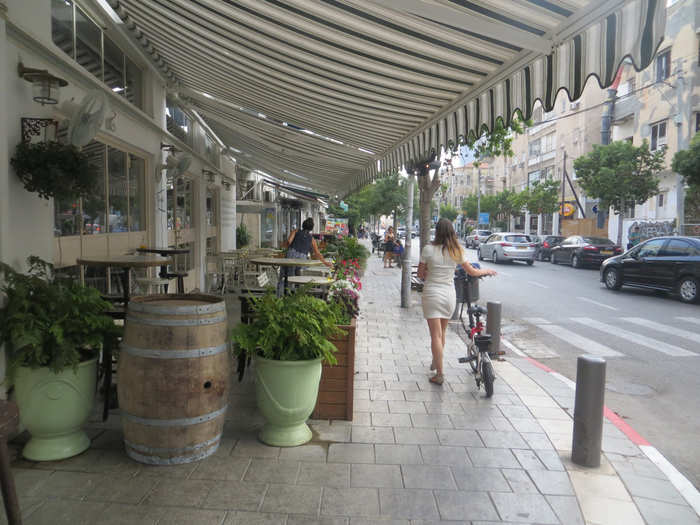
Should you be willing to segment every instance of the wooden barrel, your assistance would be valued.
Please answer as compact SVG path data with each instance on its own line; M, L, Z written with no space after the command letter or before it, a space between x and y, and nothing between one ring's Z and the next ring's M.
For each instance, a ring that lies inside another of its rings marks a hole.
M208 295L173 295L136 296L129 302L123 342L120 347L118 378L118 394L123 426L126 452L134 460L150 464L181 464L202 459L214 453L218 448L222 434L228 397L230 374L225 301L220 297Z

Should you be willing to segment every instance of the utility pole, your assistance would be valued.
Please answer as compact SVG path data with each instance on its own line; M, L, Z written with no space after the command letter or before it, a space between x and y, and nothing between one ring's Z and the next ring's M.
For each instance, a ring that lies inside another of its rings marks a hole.
M686 134L684 134L683 123L686 117L689 116L689 111L684 111L683 90L685 83L682 68L679 68L678 77L675 86L677 98L677 113L674 118L677 128L677 151L681 151L687 147L686 138ZM676 206L678 217L678 235L685 235L685 182L682 175L676 173L677 183L677 188L676 192L677 200ZM692 98L689 95L688 99Z
M478 230L479 225L481 210L480 204L481 190L481 173L480 162L477 165L477 211L476 226Z
M409 174L408 179L408 183L406 227L406 231L404 255L402 262L401 299L401 308L410 308L411 272L412 260L411 255L413 224L413 212L414 190L415 175Z

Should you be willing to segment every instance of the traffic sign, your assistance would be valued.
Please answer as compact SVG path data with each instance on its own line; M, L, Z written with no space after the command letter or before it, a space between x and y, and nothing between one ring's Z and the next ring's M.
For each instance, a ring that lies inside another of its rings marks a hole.
M573 215L575 211L575 206L569 203L564 203L563 205L559 207L559 213L566 217Z
M487 212L481 212L479 215L479 224L489 224L490 214Z

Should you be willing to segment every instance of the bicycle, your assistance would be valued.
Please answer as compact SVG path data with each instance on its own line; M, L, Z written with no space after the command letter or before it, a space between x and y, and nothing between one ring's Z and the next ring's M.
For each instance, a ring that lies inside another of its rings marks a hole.
M464 276L460 275L454 279L462 286L462 297L459 315L459 319L466 333L467 356L458 359L458 363L469 363L478 389L483 384L487 399L491 397L494 391L495 374L491 360L492 355L490 351L491 335L484 333L485 326L480 317L487 315L487 310L483 307L470 302L478 299L478 278L468 276L464 271L460 269ZM465 303L467 307L469 325L467 326L463 315Z

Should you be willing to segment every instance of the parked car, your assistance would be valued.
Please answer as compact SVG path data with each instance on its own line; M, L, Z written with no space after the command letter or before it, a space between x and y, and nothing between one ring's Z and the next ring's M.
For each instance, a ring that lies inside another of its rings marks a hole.
M552 235L545 236L541 236L539 241L537 242L536 253L536 260L541 261L550 260L551 254L551 249L561 243L565 238L564 236Z
M600 279L610 290L619 290L622 285L667 291L673 293L678 293L680 300L687 303L697 303L700 299L698 291L700 283L700 237L679 237L658 237L640 243L623 254L610 258L603 262L600 269Z
M570 264L575 268L581 268L586 265L594 266L598 266L606 259L622 252L621 248L610 240L605 238L574 235L566 238L559 244L551 249L551 263L556 264L561 263Z
M479 260L487 259L495 263L520 260L525 262L529 265L534 264L536 249L529 236L523 234L506 232L493 234L478 246L477 250Z
M467 237L465 242L466 246L476 249L480 243L486 240L492 233L490 230L477 229L472 231Z

